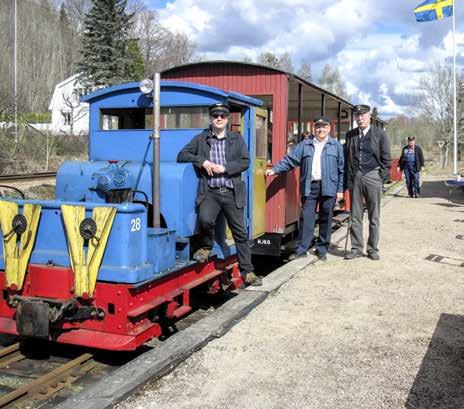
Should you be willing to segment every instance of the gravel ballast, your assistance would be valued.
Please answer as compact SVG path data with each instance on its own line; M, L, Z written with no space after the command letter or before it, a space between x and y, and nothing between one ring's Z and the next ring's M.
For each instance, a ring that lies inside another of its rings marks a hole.
M365 258L348 261L343 260L343 241L333 248L326 262L317 262L299 271L240 322L222 337L211 342L188 358L169 374L144 386L140 391L117 405L117 409L150 408L375 408L464 408L464 286L464 241L455 237L464 233L464 192L454 192L450 204L444 182L428 176L422 186L423 196L419 199L405 198L404 191L388 203L381 211L380 262Z

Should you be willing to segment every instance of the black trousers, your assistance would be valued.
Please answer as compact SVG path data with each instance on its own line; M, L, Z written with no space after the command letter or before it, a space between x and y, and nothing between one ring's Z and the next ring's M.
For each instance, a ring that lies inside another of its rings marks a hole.
M253 271L254 268L251 262L251 253L248 241L248 237L244 221L244 209L239 209L235 203L234 193L231 189L223 192L217 189L208 188L206 196L200 204L198 211L198 224L200 231L201 248L202 247L210 250L213 246L215 222L219 213L222 210L232 234L235 243L240 270L245 273Z
M313 181L311 184L311 190L309 196L302 197L302 206L300 218L298 239L296 253L302 253L308 251L313 238L314 229L316 218L316 207L319 202L319 236L316 242L316 249L321 255L325 255L328 251L331 239L332 227L333 209L336 201L336 197L322 195L322 186L320 181Z

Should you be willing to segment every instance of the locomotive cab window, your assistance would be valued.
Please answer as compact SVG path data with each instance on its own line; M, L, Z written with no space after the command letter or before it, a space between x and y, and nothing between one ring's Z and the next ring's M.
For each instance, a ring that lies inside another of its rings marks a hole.
M100 129L105 130L125 130L152 129L153 119L153 112L151 108L117 108L113 109L101 109L100 114ZM207 128L209 123L208 107L161 107L160 112L160 129L200 129Z

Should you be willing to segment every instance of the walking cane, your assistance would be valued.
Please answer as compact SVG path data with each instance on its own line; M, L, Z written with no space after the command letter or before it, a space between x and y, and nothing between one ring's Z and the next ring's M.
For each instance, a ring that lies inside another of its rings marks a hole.
M349 201L347 201L349 204L349 214L347 228L347 233L345 241L344 252L344 258L347 254L348 240L351 233L352 219L352 215L351 202L352 204L351 195L352 197L350 190L349 192Z

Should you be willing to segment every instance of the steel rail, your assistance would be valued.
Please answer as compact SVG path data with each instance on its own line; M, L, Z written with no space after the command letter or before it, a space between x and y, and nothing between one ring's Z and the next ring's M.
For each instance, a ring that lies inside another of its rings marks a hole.
M17 343L1 349L0 352L0 368L1 368L5 367L15 362L21 361L21 360L25 359L25 356L20 352L19 347L20 343Z
M0 181L4 181L13 180L17 181L20 180L28 180L46 178L55 178L57 174L57 172L39 172L41 173L23 174L22 174L0 175Z
M66 386L69 383L77 379L80 374L87 372L94 368L98 364L93 359L93 355L86 353L77 358L43 375L29 383L21 386L18 388L0 397L0 408L10 404L12 402L26 395L34 396L38 395L39 398L45 398Z

